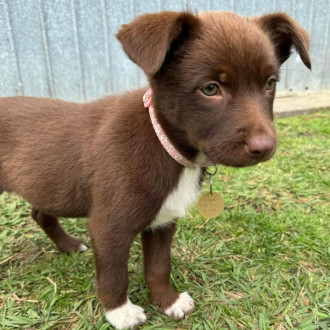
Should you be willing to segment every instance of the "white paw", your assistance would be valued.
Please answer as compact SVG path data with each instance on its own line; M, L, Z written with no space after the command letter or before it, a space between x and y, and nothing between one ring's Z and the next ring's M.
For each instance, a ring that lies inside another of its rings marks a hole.
M189 314L193 312L195 308L194 301L187 292L184 292L180 294L178 298L170 307L165 310L165 314L169 316L174 319L180 319Z
M143 308L139 307L140 306L134 305L127 297L127 302L123 305L115 309L108 311L106 311L105 315L107 320L117 329L123 329L140 325L144 324L147 318L144 312Z
M81 252L85 252L89 249L88 248L85 244L81 243L79 246L79 251Z

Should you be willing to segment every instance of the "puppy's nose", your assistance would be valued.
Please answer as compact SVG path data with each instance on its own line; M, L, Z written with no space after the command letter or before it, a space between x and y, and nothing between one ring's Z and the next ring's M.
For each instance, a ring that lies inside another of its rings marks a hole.
M276 144L275 139L266 135L257 135L252 137L247 141L247 143L246 148L248 153L249 153L252 158L260 160L267 157L274 149Z

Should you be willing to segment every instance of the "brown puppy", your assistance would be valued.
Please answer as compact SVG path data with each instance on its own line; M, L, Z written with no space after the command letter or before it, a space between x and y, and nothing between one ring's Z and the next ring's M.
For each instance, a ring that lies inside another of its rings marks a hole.
M0 191L14 191L21 195L34 206L32 216L61 250L68 253L87 248L82 242L67 235L60 227L56 217L72 217L89 216L96 263L98 295L106 311L106 318L118 329L145 323L146 317L141 308L131 303L127 296L128 279L127 264L131 244L137 233L142 233L145 276L153 303L169 316L176 319L192 312L194 308L193 300L187 293L177 294L170 285L170 248L176 218L183 216L186 208L197 198L203 171L200 167L192 168L182 166L167 153L157 137L142 99L145 88L121 95L109 97L88 104L80 104L48 99L21 97L4 98L0 100ZM146 72L153 91L153 103L159 123L178 151L190 160L203 157L214 163L230 166L247 166L269 159L276 150L276 135L273 123L273 102L280 65L289 58L291 47L295 47L305 65L310 68L308 34L285 13L277 13L256 18L244 18L232 13L208 12L198 15L187 13L164 12L144 15L120 29L118 36L128 56Z

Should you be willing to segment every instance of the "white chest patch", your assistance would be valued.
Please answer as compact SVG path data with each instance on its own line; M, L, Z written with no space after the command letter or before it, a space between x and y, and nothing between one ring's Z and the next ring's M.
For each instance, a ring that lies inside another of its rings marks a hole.
M177 218L185 216L187 210L194 202L199 194L200 188L199 181L201 172L201 168L188 168L186 167L181 174L179 180L177 187L168 195L164 202L155 219L149 227L154 228L165 225Z

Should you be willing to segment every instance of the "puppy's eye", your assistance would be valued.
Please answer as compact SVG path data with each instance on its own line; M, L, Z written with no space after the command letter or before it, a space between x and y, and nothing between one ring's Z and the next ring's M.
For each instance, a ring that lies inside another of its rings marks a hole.
M219 87L215 84L211 84L201 89L202 93L207 96L215 96L219 91Z
M273 90L275 86L276 82L276 80L274 79L269 79L266 84L266 90Z

